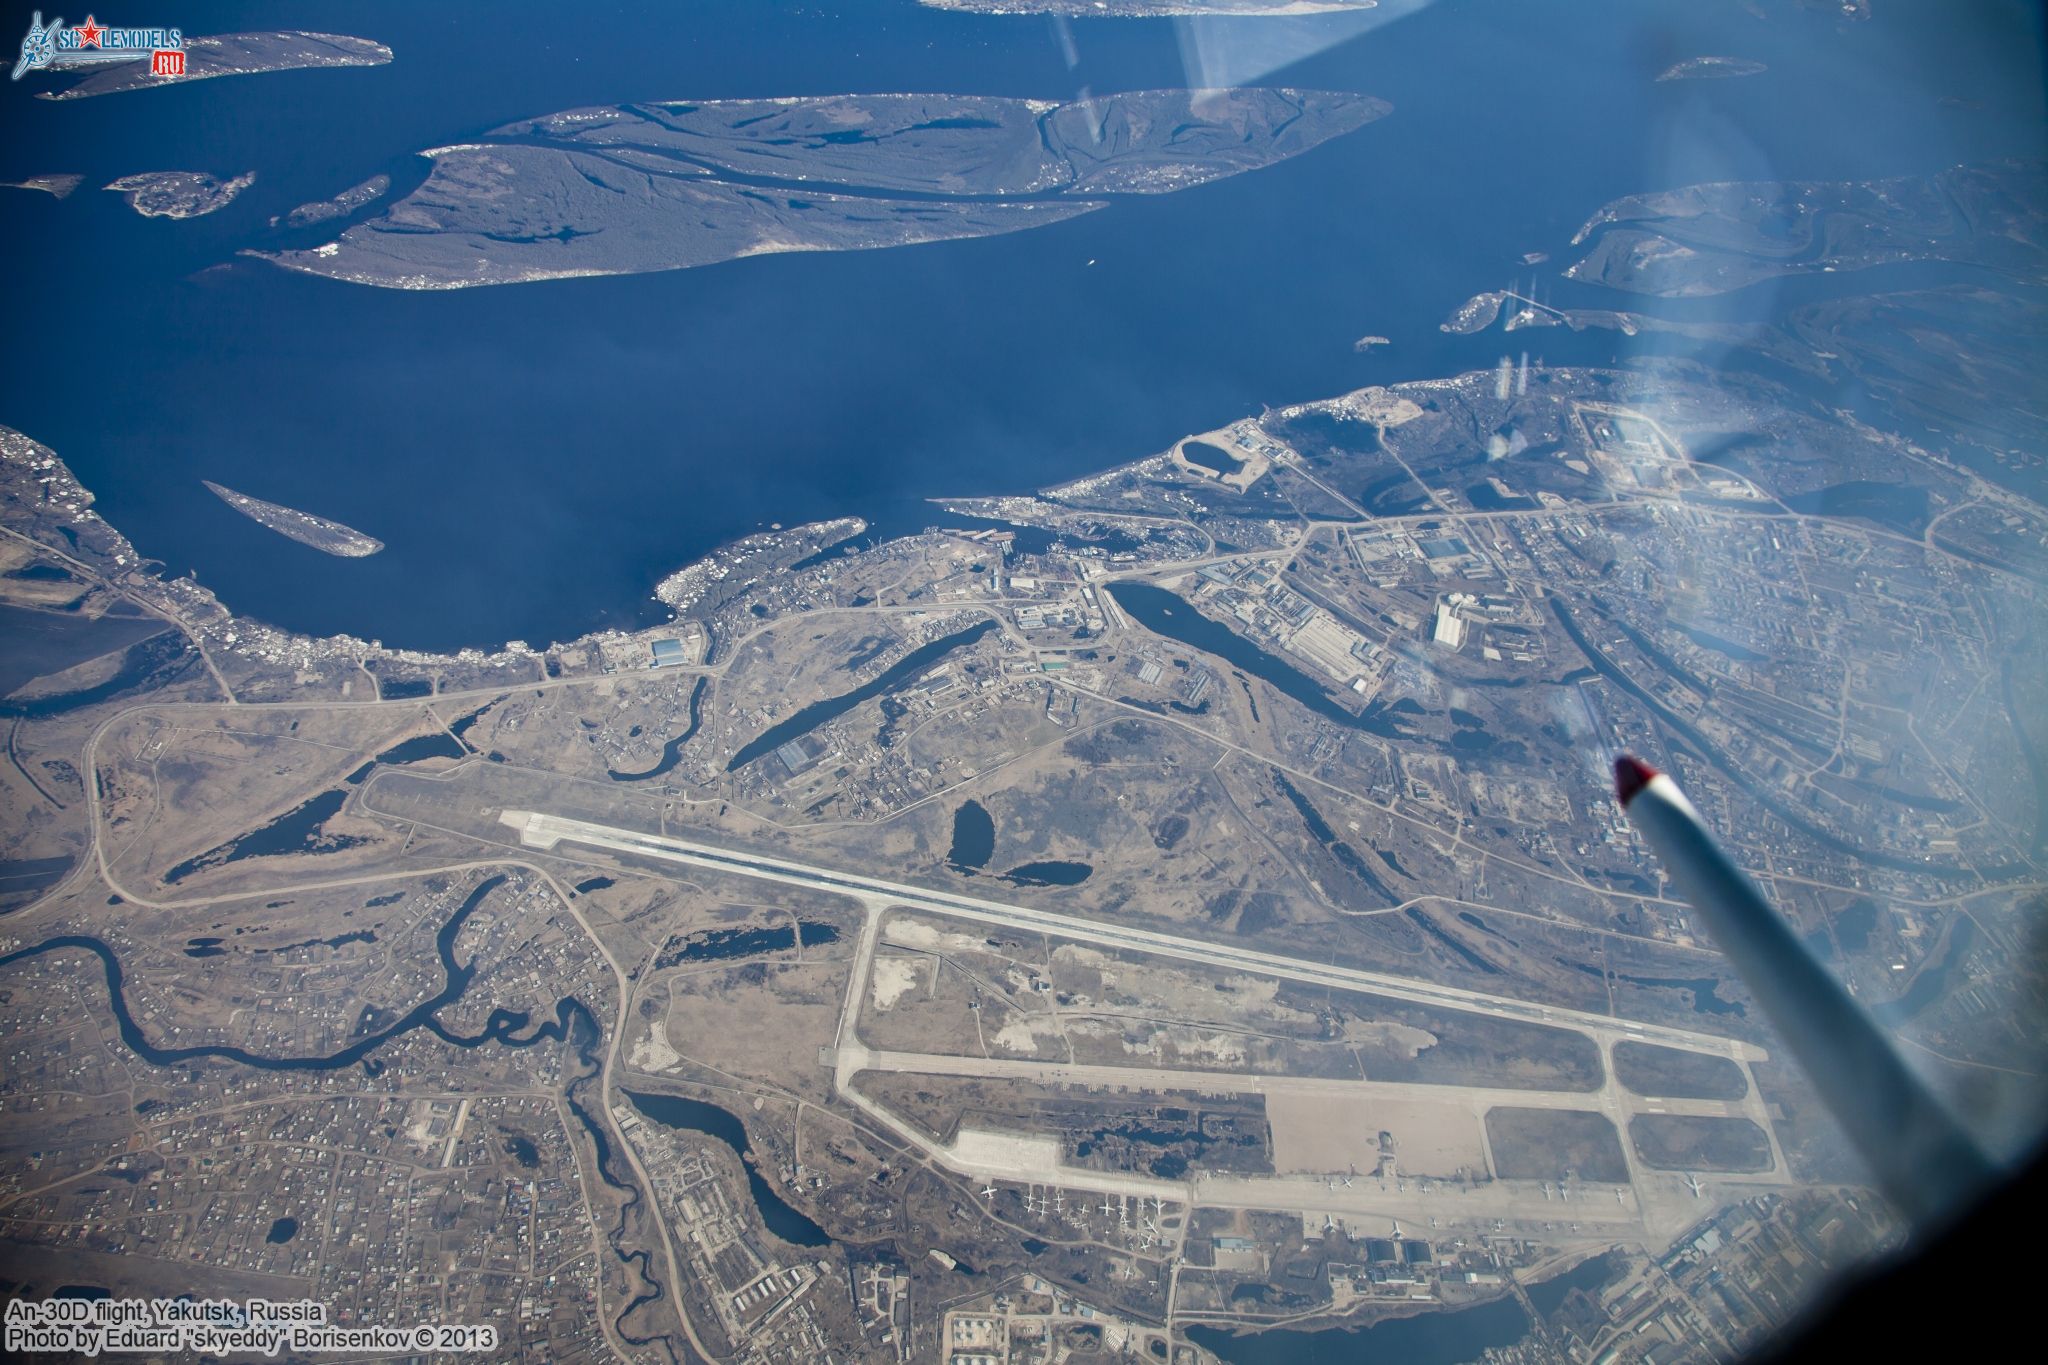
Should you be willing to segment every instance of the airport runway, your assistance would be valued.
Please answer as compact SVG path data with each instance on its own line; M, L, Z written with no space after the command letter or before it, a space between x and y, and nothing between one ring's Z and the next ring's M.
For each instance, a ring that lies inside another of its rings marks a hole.
M1627 1020L1066 915L821 868L779 857L535 812L507 810L499 818L529 847L548 851L564 841L725 873L774 881L854 898L868 911L830 1061L841 1095L945 1167L969 1178L1214 1207L1298 1211L1306 1217L1347 1219L1354 1230L1380 1223L1486 1231L1496 1226L1558 1241L1669 1233L1697 1218L1701 1206L1674 1174L1643 1169L1626 1137L1626 1111L1761 1117L1756 1089L1737 1103L1656 1099L1624 1094L1612 1075L1610 1044L1627 1039L1714 1053L1743 1062L1767 1058L1764 1049L1725 1037ZM857 1037L858 1006L865 994L882 915L894 907L1196 963L1592 1033L1602 1044L1607 1074L1595 1092L1555 1092L1150 1070L870 1051ZM1629 1185L1588 1187L1571 1195L1536 1181L1495 1181L1475 1186L1414 1180L1389 1187L1363 1176L1346 1185L1315 1176L1199 1176L1185 1183L1068 1166L1055 1139L964 1129L952 1145L936 1142L850 1084L861 1069L999 1076L1092 1085L1186 1083L1189 1088L1337 1093L1474 1105L1481 1116L1490 1104L1604 1109L1617 1121L1630 1171ZM1755 1176L1714 1178L1711 1185L1756 1190L1782 1186L1788 1178L1773 1135L1774 1171Z
M741 852L674 836L660 835L534 812L507 810L499 821L517 831L523 845L547 851L564 840L694 867L791 884L853 897L875 910L897 905L958 919L1047 934L1117 950L1133 951L1344 990L1361 991L1428 1005L1474 1011L1530 1023L1575 1027L1606 1041L1626 1039L1724 1055L1746 1063L1769 1058L1766 1049L1726 1037L1494 995L1409 978L1270 953L1234 945L1142 929L825 869L757 852Z

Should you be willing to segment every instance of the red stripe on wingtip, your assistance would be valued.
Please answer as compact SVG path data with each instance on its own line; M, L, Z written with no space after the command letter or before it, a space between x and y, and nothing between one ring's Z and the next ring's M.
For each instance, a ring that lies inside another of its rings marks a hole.
M1623 754L1616 758L1614 765L1618 800L1623 807L1627 807L1634 797L1658 775L1657 770L1631 755Z

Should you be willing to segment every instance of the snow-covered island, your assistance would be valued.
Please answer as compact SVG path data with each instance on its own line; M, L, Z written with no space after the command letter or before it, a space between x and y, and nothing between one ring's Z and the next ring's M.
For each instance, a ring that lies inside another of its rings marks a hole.
M337 522L247 495L210 481L203 480L205 487L232 507L267 528L309 547L340 557L365 557L383 550L383 542Z

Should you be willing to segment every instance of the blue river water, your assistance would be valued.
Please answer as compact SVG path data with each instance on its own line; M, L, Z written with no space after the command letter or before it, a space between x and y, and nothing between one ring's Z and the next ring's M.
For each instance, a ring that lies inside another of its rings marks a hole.
M1508 1347L1521 1339L1531 1327L1529 1316L1513 1299L1503 1298L1468 1308L1389 1319L1366 1327L1313 1330L1278 1328L1244 1336L1204 1325L1187 1328L1187 1336L1231 1365L1365 1365L1369 1362L1398 1361L1403 1365L1454 1365L1479 1358L1486 1350Z
M700 1132L724 1142L742 1160L751 1193L769 1231L796 1246L817 1247L829 1245L832 1239L813 1221L787 1203L764 1178L749 1158L750 1146L741 1119L722 1106L678 1096L625 1091L628 1099L643 1115L666 1126Z
M1385 0L1374 16L1186 22L944 14L905 0L841 0L828 6L704 0L685 6L426 6L389 0L311 0L291 7L291 26L375 37L398 53L385 68L284 73L68 102L36 101L34 78L0 87L0 180L61 171L87 177L69 199L4 189L12 325L0 330L0 418L56 448L145 555L213 587L233 609L289 627L433 648L549 640L662 617L647 593L661 576L724 541L765 525L859 513L888 534L940 520L923 498L1025 490L1155 452L1174 438L1279 404L1491 364L1504 339L1447 337L1436 325L1460 300L1525 273L1524 252L1558 251L1593 209L1621 193L1727 177L1862 177L2040 151L2031 8L1893 0L1868 24L1781 4L1767 18L1691 0ZM385 291L293 275L236 253L314 243L332 229L272 230L267 220L385 171L404 189L424 174L418 152L546 111L617 101L873 91L953 91L1047 98L1198 83L1219 74L1261 83L1362 91L1391 100L1392 116L1281 165L1177 194L1129 197L1069 223L1010 236L873 252L771 255L688 272L441 293ZM198 220L144 220L97 187L120 175L171 168L259 176L231 206ZM365 560L327 557L265 531L206 492L202 477L346 522L388 543ZM1818 278L1657 308L1682 317L1762 316L1782 301L1843 286ZM268 5L182 0L160 18L196 35L279 24ZM1654 82L1669 62L1704 53L1756 58L1770 69L1746 80ZM1528 342L1551 360L1609 362L1648 341L1556 332ZM1557 302L1611 307L1614 297L1549 275ZM1354 353L1367 332L1393 343Z

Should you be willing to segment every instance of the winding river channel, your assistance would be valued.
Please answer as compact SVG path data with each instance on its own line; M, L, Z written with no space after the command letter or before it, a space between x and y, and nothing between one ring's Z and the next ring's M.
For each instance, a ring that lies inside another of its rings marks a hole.
M118 954L101 938L78 934L57 935L0 957L0 968L66 950L82 950L97 957L103 969L112 1013L124 1044L144 1061L159 1067L212 1058L266 1071L335 1072L370 1060L372 1052L420 1028L455 1046L471 1049L494 1043L521 1049L550 1041L567 1042L581 1062L581 1073L568 1084L564 1098L570 1111L588 1135L596 1154L594 1172L602 1184L625 1195L611 1239L614 1258L638 1277L641 1287L613 1319L614 1327L628 1344L645 1346L657 1338L630 1334L623 1325L641 1308L666 1297L667 1287L654 1273L649 1249L626 1250L622 1245L629 1217L643 1194L615 1170L615 1148L605 1127L577 1093L602 1073L603 1030L587 1004L571 995L556 1003L554 1017L535 1024L528 1012L494 1007L480 1032L466 1035L451 1030L439 1020L440 1012L461 999L475 978L476 964L457 961L454 946L467 920L509 877L499 873L478 884L437 933L436 947L444 974L443 987L389 1026L326 1055L272 1057L223 1043L167 1048L151 1044L136 1021L125 995L125 973ZM825 1245L830 1239L817 1226L782 1202L749 1166L748 1175L757 1204L773 1232L802 1246ZM701 1104L694 1107L738 1130L738 1120L724 1110ZM701 1118L696 1126L732 1141L721 1126L705 1126Z
M389 1026L324 1056L266 1057L232 1045L204 1044L178 1048L159 1048L145 1037L125 1001L125 974L117 954L101 939L86 935L59 935L0 957L0 968L57 951L77 948L94 954L103 966L112 1012L125 1045L151 1065L165 1066L212 1057L267 1071L337 1071L354 1065L388 1043L422 1027L457 1047L475 1048L491 1042L522 1049L549 1040L577 1042L586 1064L599 1065L594 1053L602 1032L586 1005L575 997L565 997L556 1005L556 1017L522 1033L533 1022L526 1012L501 1008L493 1009L480 1033L467 1036L453 1032L439 1021L439 1012L461 998L473 978L476 965L456 962L453 946L465 922L488 895L508 879L502 874L487 879L474 889L437 935L436 945L446 977L442 989Z

